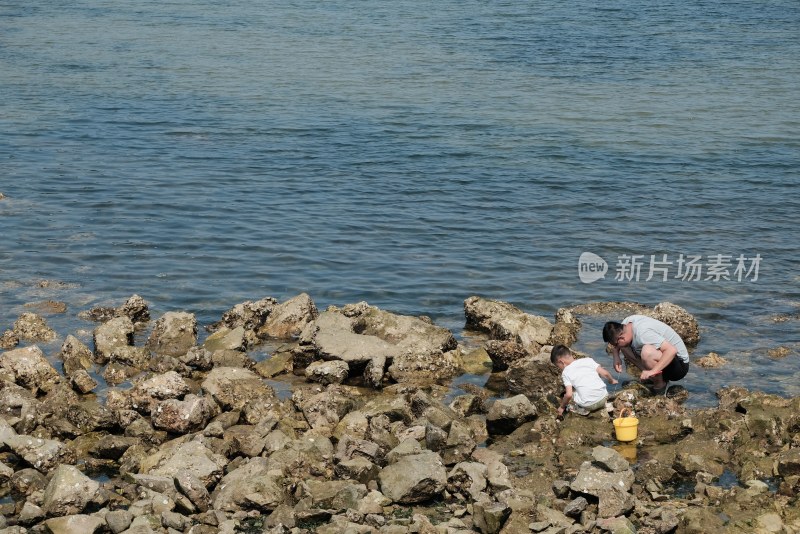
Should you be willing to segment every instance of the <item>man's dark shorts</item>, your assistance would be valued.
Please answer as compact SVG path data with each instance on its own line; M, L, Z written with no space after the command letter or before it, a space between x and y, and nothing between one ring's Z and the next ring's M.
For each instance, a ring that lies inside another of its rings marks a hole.
M675 356L668 366L662 371L662 375L665 380L673 382L680 380L685 377L688 372L689 367L689 363L682 360L677 356Z

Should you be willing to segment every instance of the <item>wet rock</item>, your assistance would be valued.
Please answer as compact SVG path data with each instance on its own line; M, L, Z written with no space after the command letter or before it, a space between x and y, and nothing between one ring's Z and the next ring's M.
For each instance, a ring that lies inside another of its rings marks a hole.
M111 430L117 426L117 420L113 412L98 402L97 398L91 398L68 406L65 412L64 417L73 425L83 432L90 432L100 430Z
M707 354L707 355L696 360L696 365L705 368L717 368L722 366L728 363L728 361L715 352L711 352Z
M292 373L293 369L293 356L291 352L278 352L268 358L257 363L254 367L254 371L260 376L266 378L271 378L285 374Z
M456 396L448 406L458 416L463 418L475 414L479 414L484 412L483 399L479 396L470 394Z
M150 358L148 350L143 347L138 347L128 345L113 348L109 354L109 359L111 363L119 364L137 369L145 369L148 365Z
M617 451L609 447L597 446L592 449L592 462L598 467L610 472L617 473L626 471L630 469L630 465L626 459Z
M89 393L98 386L98 382L92 378L86 370L81 369L72 373L71 382L74 388L83 394Z
M44 318L34 313L27 312L20 315L14 325L14 333L21 339L30 342L40 342L47 343L55 339L58 334L48 326Z
M303 329L319 315L317 309L309 295L303 293L293 298L274 306L261 327L257 331L259 337L287 338L299 336Z
M770 349L769 349L767 353L770 358L777 359L783 358L789 355L792 351L787 347L782 346Z
M216 404L205 397L199 397L191 394L186 396L184 400L168 399L158 403L152 413L151 421L155 428L165 430L169 432L181 434L198 431L204 428L212 418L218 414L219 410Z
M131 297L129 297L123 305L116 309L115 314L118 316L126 316L131 319L134 325L138 328L146 323L150 320L150 316L149 307L146 301L140 296L134 293Z
M61 347L59 355L64 363L64 373L71 377L77 370L87 370L91 368L93 363L93 355L90 349L73 335L68 335Z
M256 301L247 301L237 304L223 314L221 320L211 325L208 330L215 331L224 326L233 329L241 326L247 331L256 331L261 327L274 308L277 304L277 300L271 297L266 297Z
M0 337L0 350L9 350L15 348L19 343L19 338L17 334L11 330L5 330Z
M197 342L197 322L194 314L183 312L168 312L156 321L147 343L147 346L153 353L178 357L185 355Z
M264 400L270 403L277 403L278 400L273 389L269 386L254 372L242 368L230 367L215 367L206 377L202 384L202 389L213 397L216 402L226 411L243 409L246 405L260 400Z
M464 305L467 328L488 333L493 339L506 340L511 340L520 344L532 353L538 352L539 347L547 342L554 326L546 319L542 317L528 314L508 303L472 296L465 300Z
M49 363L41 350L36 345L12 350L0 354L0 369L12 374L16 383L36 394L40 390L47 392L60 381L60 375Z
M478 531L484 534L496 534L501 530L510 516L512 511L508 505L501 503L494 503L481 501L473 504L473 521Z
M94 331L95 358L98 363L108 363L112 351L117 348L133 345L133 338L134 326L129 317L117 317L98 326Z
M140 467L140 473L174 477L180 470L187 470L200 480L207 487L216 482L222 476L223 468L228 463L224 457L211 451L201 443L196 441L191 441L180 443L180 439L175 442L166 444L155 453L142 459Z
M395 463L387 466L382 470L379 476L381 492L394 502L405 504L423 502L431 499L440 494L444 489L447 481L446 470L438 454L431 452L424 452L419 454L404 456Z
M528 399L525 395L520 394L507 399L498 399L489 409L486 419L487 430L492 434L508 434L512 432L521 425L536 418L537 412L535 407Z
M258 457L251 459L241 466L226 475L217 486L211 496L214 509L222 511L234 511L242 509L255 509L265 512L273 510L285 501L287 497L281 483L282 474L280 469L271 466L270 461L265 458Z
M505 376L506 384L510 392L517 394L525 394L533 398L552 396L560 396L562 385L558 368L550 363L550 351L552 347L545 346L540 353L527 357L512 364Z
M61 464L56 468L50 481L45 490L43 501L43 508L50 516L61 516L80 513L95 497L100 487L98 483L85 475L74 466Z
M189 392L189 386L181 376L175 371L171 371L161 375L158 375L138 383L131 389L129 394L133 408L145 413L150 413L158 401L162 400L179 398Z
M553 345L562 344L566 346L571 346L577 339L581 326L580 320L577 317L569 308L560 308L555 315L555 323L552 331L546 345Z
M207 337L203 344L203 348L212 352L220 350L226 350L243 351L250 345L254 344L255 339L248 340L245 336L245 330L243 326L239 326L233 329L226 327L222 327Z
M349 371L349 367L346 362L339 360L333 361L319 361L311 363L305 370L305 375L309 380L320 383L324 385L333 384L341 384L347 378Z
M492 371L503 371L508 369L509 365L524 358L529 354L527 349L521 344L512 340L490 340L485 344L485 349L492 362ZM538 351L539 345L531 347Z
M695 346L700 340L700 333L697 320L688 312L684 308L669 302L662 302L655 306L652 312L647 314L658 320L663 322L670 326L681 338L687 346Z

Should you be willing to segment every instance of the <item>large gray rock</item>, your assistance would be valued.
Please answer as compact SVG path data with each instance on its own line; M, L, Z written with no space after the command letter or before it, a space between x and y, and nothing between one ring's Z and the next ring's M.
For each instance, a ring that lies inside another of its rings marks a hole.
M694 346L700 341L700 332L698 323L695 317L683 308L675 304L668 302L662 302L655 306L652 313L645 313L656 319L665 323L675 330L687 346Z
M219 329L207 337L203 344L203 348L212 352L220 350L229 350L242 351L255 342L255 339L248 340L244 326L239 326L232 329L225 327Z
M312 325L308 340L320 358L328 360L341 360L351 364L367 364L367 382L375 386L380 385L381 372L388 363L388 374L396 381L417 380L435 380L454 376L459 372L460 354L454 350L457 344L451 332L419 318L393 314L362 303L348 305L340 309L332 308L322 313Z
M509 469L502 461L503 457L501 454L486 448L476 448L472 453L472 458L476 461L486 466L486 477L491 488L497 492L506 490L512 487L509 476Z
M592 460L595 465L609 472L622 472L630 469L630 464L619 452L609 447L597 446L592 449Z
M74 466L61 464L56 468L50 481L45 489L42 507L50 516L62 516L80 513L95 497L100 487L99 483L89 478Z
M189 392L189 387L185 380L175 371L170 371L163 374L154 376L135 385L129 392L130 399L134 408L145 413L150 413L159 400L179 398Z
M70 333L67 337L61 347L59 356L64 363L64 373L70 377L77 371L90 369L93 364L93 355L90 349L83 343Z
M312 362L305 370L305 374L306 378L312 381L320 383L324 385L333 384L341 384L348 377L349 367L345 361L338 360L332 361L320 361Z
M527 349L531 348L530 353L538 352L539 346L546 344L554 327L546 318L528 314L509 303L473 296L465 299L464 306L467 328L485 332L494 339L515 341Z
M48 391L60 380L60 375L49 363L40 349L36 345L12 350L0 354L0 368L12 374L16 383L36 394L39 390Z
M293 401L303 413L311 428L330 434L344 415L350 411L354 405L353 400L339 388L333 385L328 390L312 395L307 395L297 390L293 396Z
M634 481L634 475L633 471L629 469L621 472L610 472L596 466L589 462L584 462L581 466L575 478L570 484L570 489L577 492L598 496L603 492L615 489L624 492L629 492Z
M147 303L140 295L134 294L127 299L125 303L116 310L116 315L121 316L127 316L137 327L149 321L150 317L149 308Z
M221 477L227 461L225 457L210 450L198 441L183 442L179 439L172 443L163 445L157 452L142 459L139 468L139 473L175 477L180 471L185 470L189 472L208 487L217 481Z
M29 464L38 470L46 472L54 468L62 461L67 459L68 451L64 444L56 440L38 438L28 435L7 436L3 441L16 455L21 457Z
M20 339L31 342L40 342L47 343L55 339L58 334L48 326L44 318L34 313L26 312L21 314L14 324L14 332Z
M599 500L598 509L598 516L602 518L608 518L625 515L632 511L635 504L635 500L632 494L626 492L619 489L613 488L614 489L602 490L597 492Z
M214 417L220 412L216 404L205 397L199 397L195 395L187 395L184 400L168 399L158 403L152 411L151 420L155 428L178 434L202 430L208 423Z
M94 333L95 355L96 360L100 363L104 363L108 362L112 351L117 348L133 345L133 341L134 325L128 316L114 318L102 324L95 328Z
M259 337L267 337L286 338L299 336L303 329L319 315L313 300L305 292L274 307L266 318L262 326L258 331Z
M448 475L447 484L447 489L451 494L458 492L469 496L473 500L478 500L487 487L487 466L478 462L462 462L455 465Z
M445 488L447 480L446 470L439 455L429 451L418 454L402 457L396 463L389 465L382 470L379 476L381 492L393 501L402 504L409 504L427 501L439 495Z
M567 308L561 308L556 312L555 319L555 323L549 339L546 345L553 345L562 344L570 347L577 339L582 324L573 311Z
M271 297L266 297L256 301L248 301L237 304L223 314L221 320L210 326L211 331L215 331L224 326L233 329L241 326L247 331L257 331L264 323L277 304L277 300Z
M560 396L562 385L559 368L550 363L550 346L544 346L539 353L516 361L511 364L505 376L509 391L516 394L525 394L533 398L538 398L550 396Z
M508 434L512 432L521 425L536 418L537 413L535 407L525 395L520 394L510 398L496 400L490 408L487 415L486 420L487 429L490 434Z
M483 534L495 534L501 531L511 514L512 510L508 505L502 503L494 502L479 501L473 504L473 520L476 528Z
M286 500L287 495L281 482L282 474L281 470L271 466L270 460L262 457L257 457L251 459L236 469L227 474L219 483L211 496L214 510L233 512L242 509L255 509L265 512L272 511Z
M255 373L244 368L232 367L215 367L208 374L202 384L202 389L207 393L226 411L243 409L248 405L259 401L269 404L278 404L279 402L274 390L268 385Z
M147 343L148 349L157 354L179 357L185 355L197 342L197 322L194 314L183 312L168 312L156 321Z
M44 524L51 534L91 534L100 530L107 522L101 517L81 514L54 518L46 520Z

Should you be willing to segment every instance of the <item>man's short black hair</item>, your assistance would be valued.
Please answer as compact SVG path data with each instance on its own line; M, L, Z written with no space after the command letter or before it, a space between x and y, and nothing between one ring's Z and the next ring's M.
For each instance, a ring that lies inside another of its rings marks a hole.
M603 339L606 343L610 343L615 345L619 336L622 332L624 328L623 324L618 322L610 321L605 323L602 333Z
M570 354L570 349L566 346L562 344L557 344L559 345L555 345L551 351L551 355L550 360L552 364L556 364L557 361L562 357Z

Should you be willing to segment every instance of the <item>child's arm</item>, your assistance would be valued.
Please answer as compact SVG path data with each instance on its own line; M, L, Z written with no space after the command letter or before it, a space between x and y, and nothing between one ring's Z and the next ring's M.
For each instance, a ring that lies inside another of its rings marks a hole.
M612 384L617 384L618 382L611 374L600 365L599 364L596 370L600 377L606 380Z
M573 396L573 388L570 384L569 386L565 386L566 391L562 399L559 407L557 411L558 416L563 415L565 409L571 400Z

